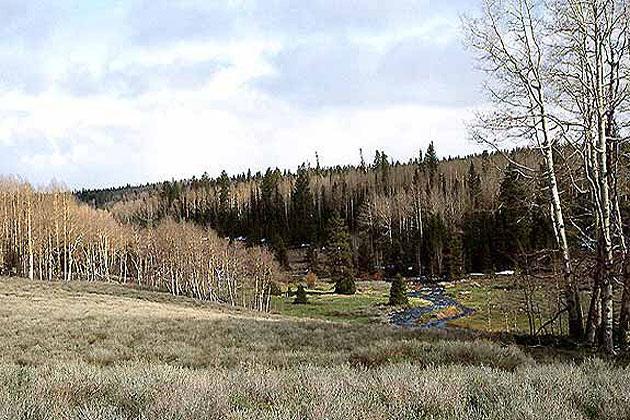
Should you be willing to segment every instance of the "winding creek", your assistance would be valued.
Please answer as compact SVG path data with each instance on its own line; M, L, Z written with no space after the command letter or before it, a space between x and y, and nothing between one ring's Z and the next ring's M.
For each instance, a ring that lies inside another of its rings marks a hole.
M446 295L446 291L444 287L438 284L430 283L425 284L416 284L416 289L406 294L412 298L420 298L431 302L431 306L411 308L390 314L390 322L395 325L406 327L421 328L447 328L446 324L451 321L471 315L474 311L458 302L454 299ZM450 307L455 307L457 311L454 315L441 318L431 319L422 322L423 316L429 313L440 311Z

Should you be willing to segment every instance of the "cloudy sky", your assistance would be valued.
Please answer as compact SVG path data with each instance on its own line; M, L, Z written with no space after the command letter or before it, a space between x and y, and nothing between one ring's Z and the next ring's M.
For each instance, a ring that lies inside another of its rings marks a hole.
M55 179L73 188L114 185L186 177L207 172L216 176L222 169L232 172L276 166L292 168L304 161L313 161L317 150L323 165L358 162L361 146L368 158L379 148L398 159L407 159L433 140L440 155L465 154L477 148L467 140L464 124L481 101L480 78L463 46L459 26L459 15L476 12L476 0L0 0L0 173L20 175L39 185Z

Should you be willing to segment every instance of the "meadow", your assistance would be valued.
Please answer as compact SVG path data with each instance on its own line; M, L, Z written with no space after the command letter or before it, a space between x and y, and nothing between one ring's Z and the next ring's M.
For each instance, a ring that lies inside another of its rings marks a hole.
M307 289L309 301L307 305L294 305L294 296L274 296L272 308L273 313L296 317L361 324L389 324L389 314L392 308L388 304L390 283L383 281L357 281L357 293L353 295L340 295L334 293L334 284L326 281L318 281L311 289ZM410 298L409 307L427 306L431 303L419 298ZM290 284L288 287L295 291L298 284Z
M587 357L559 356L540 359L528 349L473 333L426 331L360 323L347 323L264 314L121 285L80 282L43 282L4 278L0 280L0 349L0 419L192 419L209 418L246 419L501 419L505 418L586 419L630 418L630 369L618 363Z
M557 282L539 281L529 285L529 297L531 301L531 308L528 316L525 288L521 276L477 276L439 283L445 290L446 296L473 310L472 314L446 323L449 328L508 334L530 334L530 317L534 324L535 331L558 312L558 297L561 292L557 286ZM392 309L388 304L390 283L386 281L357 281L357 295L347 296L333 294L334 285L324 280L319 280L309 291L309 305L294 305L292 296L277 296L273 298L272 312L293 317L309 318L360 324L389 324ZM457 308L450 306L426 313L420 320L420 324L457 313ZM566 319L560 316L556 322L542 329L541 333L559 333L560 324L566 330ZM394 308L398 310L417 307L430 307L432 303L419 297L409 298L409 305L405 308ZM420 286L407 282L407 293ZM297 283L288 285L290 289L296 291Z

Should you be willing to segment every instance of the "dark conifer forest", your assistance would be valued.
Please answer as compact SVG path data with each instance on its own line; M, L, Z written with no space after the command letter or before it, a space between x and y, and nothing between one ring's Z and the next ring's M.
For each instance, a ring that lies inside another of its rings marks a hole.
M432 142L427 150L403 163L391 159L385 151L377 151L371 163L366 163L361 152L359 165L325 167L303 164L294 171L270 168L263 172L229 175L224 170L217 179L208 175L141 186L99 190L85 190L75 193L79 199L100 208L108 208L119 220L147 227L166 217L194 222L217 230L222 236L252 245L263 243L273 248L280 263L287 267L286 248L303 248L308 254L310 266L314 271L326 271L326 267L318 262L332 234L328 227L335 214L340 215L350 233L352 262L360 274L384 273L453 278L471 272L483 273L527 268L526 257L553 248L554 239L544 187L544 172L524 174L504 152L484 153L460 158L439 159ZM509 152L513 159L534 166L538 165L538 156L527 148ZM579 213L579 194L567 180L565 193L576 198L575 213ZM544 257L547 264L555 256L548 252Z

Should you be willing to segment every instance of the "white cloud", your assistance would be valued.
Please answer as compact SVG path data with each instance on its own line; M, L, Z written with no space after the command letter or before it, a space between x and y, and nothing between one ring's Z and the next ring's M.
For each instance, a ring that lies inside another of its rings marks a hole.
M375 0L337 2L318 0L307 4L278 0L263 3L246 0L223 2L138 2L130 9L124 1L109 9L75 0L64 0L52 23L34 7L12 12L11 25L19 34L7 33L0 45L0 163L6 173L22 174L39 184L58 178L73 187L134 183L190 176L207 171L215 176L223 169L234 172L271 166L294 167L319 153L323 164L357 163L359 147L368 155L381 148L396 159L405 160L434 140L441 155L467 153L475 147L465 142L464 122L477 100L468 60L461 50L456 30L457 12L466 2L396 1L388 3ZM172 26L162 29L159 22L171 22ZM45 28L34 28L39 21Z

